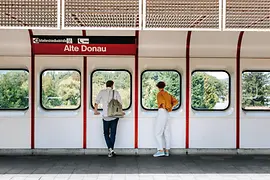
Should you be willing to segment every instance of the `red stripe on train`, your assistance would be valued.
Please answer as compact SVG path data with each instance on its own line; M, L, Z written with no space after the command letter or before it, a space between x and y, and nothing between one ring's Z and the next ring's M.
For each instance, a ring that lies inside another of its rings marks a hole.
M83 109L83 148L86 149L87 147L87 76L88 78L87 69L87 58L85 55L83 58L83 89L84 87L83 92L83 106L84 104ZM82 32L83 36L86 36L86 32L84 29Z
M189 31L188 31L187 35L186 44L186 143L185 147L188 148L189 148L189 120L190 102L190 47L191 33L193 32Z
M240 65L241 51L242 41L244 33L244 31L241 31L239 34L237 46L236 63L236 148L239 149L240 147L240 102L240 77Z
M138 103L139 99L138 95L139 97L139 31L136 31L135 36L136 34L136 41L135 45L136 49L135 58L135 107L134 105L135 113L135 135L134 133L135 138L134 147L137 148L138 148L138 117L139 105Z
M32 38L33 36L33 32L32 30L28 30L30 39L31 49L31 66L30 70L31 74L31 149L34 149L35 147L35 56L34 51Z

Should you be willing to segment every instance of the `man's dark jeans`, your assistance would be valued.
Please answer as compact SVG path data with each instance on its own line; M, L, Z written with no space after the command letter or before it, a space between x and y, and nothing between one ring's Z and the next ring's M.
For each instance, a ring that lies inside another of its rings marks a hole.
M103 120L103 127L105 140L109 150L110 147L111 148L113 149L114 148L116 132L117 130L117 126L119 118L115 118L117 119L111 121L107 121Z

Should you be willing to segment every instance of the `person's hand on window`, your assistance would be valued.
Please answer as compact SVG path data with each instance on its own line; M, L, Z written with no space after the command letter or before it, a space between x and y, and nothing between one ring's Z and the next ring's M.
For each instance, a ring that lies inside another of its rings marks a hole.
M98 112L98 105L99 104L95 103L94 114L95 115L100 115L100 112Z

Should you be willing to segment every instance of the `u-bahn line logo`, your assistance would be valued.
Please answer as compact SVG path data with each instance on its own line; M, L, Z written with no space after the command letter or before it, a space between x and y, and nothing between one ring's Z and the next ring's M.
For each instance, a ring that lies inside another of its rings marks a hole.
M78 44L89 44L89 38L78 38Z

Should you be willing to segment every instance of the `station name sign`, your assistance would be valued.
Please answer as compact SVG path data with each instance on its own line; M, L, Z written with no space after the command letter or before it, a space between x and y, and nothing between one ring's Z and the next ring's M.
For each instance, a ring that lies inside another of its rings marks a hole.
M135 42L136 42L135 36L76 36L33 36L32 39L33 50L34 54L39 55L136 55L136 46Z

